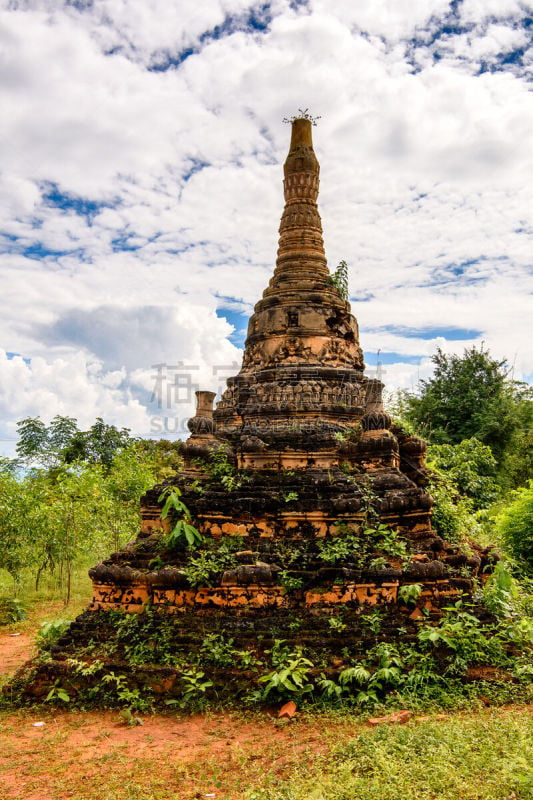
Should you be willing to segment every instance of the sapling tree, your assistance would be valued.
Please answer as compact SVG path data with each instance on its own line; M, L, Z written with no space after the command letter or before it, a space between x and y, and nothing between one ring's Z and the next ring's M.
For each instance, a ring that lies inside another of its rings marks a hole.
M203 542L203 537L199 532L192 524L191 515L189 510L185 503L180 499L181 493L178 487L168 486L158 498L158 502L163 502L163 507L161 513L162 521L171 515L174 523L164 542L167 547L175 547L185 542L190 548L196 547Z

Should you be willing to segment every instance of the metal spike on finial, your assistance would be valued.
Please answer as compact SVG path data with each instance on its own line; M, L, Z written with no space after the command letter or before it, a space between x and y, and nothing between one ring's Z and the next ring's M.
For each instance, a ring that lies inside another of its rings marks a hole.
M288 117L283 118L283 122L288 124L300 119L305 119L311 122L312 126L316 126L317 120L321 119L321 116L314 116L310 114L308 108L304 109L299 108L298 113Z

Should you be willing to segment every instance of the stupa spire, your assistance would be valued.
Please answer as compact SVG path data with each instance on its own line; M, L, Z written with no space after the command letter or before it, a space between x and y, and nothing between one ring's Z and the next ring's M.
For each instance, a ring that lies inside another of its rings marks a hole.
M288 154L284 166L284 191L285 205L279 229L280 236L275 270L269 289L294 288L310 280L316 285L324 285L328 276L328 271L322 236L322 227L317 205L320 167L313 148L311 118L300 117L292 120L291 140Z
M242 371L247 374L258 369L293 367L296 363L313 369L317 366L352 369L361 372L363 368L363 356L359 346L357 322L350 312L350 305L333 283L327 265L322 236L322 227L317 205L319 182L319 166L312 144L312 119L304 113L292 121L291 141L284 166L284 189L285 203L280 225L279 245L274 273L249 322Z
M335 697L348 691L349 664L365 663L371 675L379 675L383 643L405 640L412 654L422 620L436 623L462 594L473 598L477 581L494 559L489 548L462 553L456 543L448 544L430 528L432 499L426 490L425 443L394 426L381 401L382 383L365 376L356 323L347 300L328 276L316 203L319 167L311 143L311 121L304 112L293 123L290 149L285 165L285 205L280 230L280 247L274 276L250 320L241 371L227 380L227 389L213 411L213 392L197 391L197 414L188 423L192 435L180 448L184 467L144 495L141 502L142 528L137 539L90 571L95 593L89 610L75 621L41 662L31 662L11 686L21 699L25 679L27 697L42 699L61 689L92 697L104 683L156 700L186 704L191 698L184 665L194 665L213 699L255 697L280 664L272 657L276 641L283 641L288 652L301 652L309 667L304 679L316 696L324 689L318 677L326 668L330 683L337 676ZM112 612L133 613L136 641L149 643L135 660ZM212 658L214 639L222 643L229 657L223 661ZM89 642L92 667L78 669L86 655ZM369 613L379 617L379 632L368 625Z

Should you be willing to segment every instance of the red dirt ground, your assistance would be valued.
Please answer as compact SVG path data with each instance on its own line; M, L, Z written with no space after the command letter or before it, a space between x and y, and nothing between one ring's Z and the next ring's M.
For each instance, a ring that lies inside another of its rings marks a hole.
M34 654L34 645L35 633L17 632L9 632L11 633L0 632L0 674L8 674L14 671Z
M242 769L254 785L261 785L261 775L267 772L281 776L292 763L330 749L317 720L299 721L297 727L292 722L267 715L248 721L244 715L221 713L181 717L166 715L143 716L141 725L129 726L120 720L117 711L64 711L53 707L27 710L0 716L0 799L5 800L62 800L69 798L108 800L176 798L181 800L212 795L217 800L240 800L244 788L239 774ZM7 633L0 633L0 674L10 674L34 654L34 634L23 632L17 636ZM140 794L127 790L127 781L144 786L149 778L150 792ZM339 724L345 735L355 733L353 722ZM124 784L113 780L113 768L124 775ZM97 789L97 782L105 783L108 788ZM45 722L41 727L34 727L34 722Z
M315 759L340 743L370 728L352 717L331 714L326 718L297 713L293 720L278 720L275 715L219 712L190 716L163 715L143 716L141 725L127 726L116 711L71 711L47 706L0 713L0 800L193 800L210 797L216 800L243 800L247 791L282 781L294 768L310 769ZM9 634L14 631L0 632L0 674L9 674L34 654L34 634L25 628L18 637ZM431 720L446 721L449 715L415 717L410 724ZM532 707L516 708L497 713L533 713ZM36 721L45 724L35 728Z

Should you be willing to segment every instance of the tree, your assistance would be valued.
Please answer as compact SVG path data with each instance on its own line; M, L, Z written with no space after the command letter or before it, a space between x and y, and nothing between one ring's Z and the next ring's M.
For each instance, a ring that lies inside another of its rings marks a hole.
M110 467L116 454L126 447L130 441L129 429L123 428L119 429L112 425L107 424L99 416L96 421L87 432L77 431L64 449L62 454L66 464L75 461L83 461L89 463L101 463L106 469Z
M0 566L10 573L15 583L20 580L22 574L32 573L38 590L40 577L45 572L56 575L60 586L64 589L66 602L70 599L70 585L73 566L103 558L112 548L117 549L138 532L140 521L139 496L154 483L155 477L151 464L145 459L142 447L134 442L118 454L109 469L101 464L74 463L61 465L52 469L32 469L18 478L6 472L0 474Z
M131 439L128 429L108 425L100 418L86 431L80 431L76 419L57 415L48 426L37 417L24 419L18 423L20 439L16 449L24 468L16 461L0 458L0 568L8 571L16 584L31 574L38 589L40 576L46 572L56 576L68 603L73 567L104 557L113 547L115 551L138 532L140 521L139 497L157 481L175 473L180 466L179 444Z
M109 470L105 470L105 480L102 487L99 509L104 527L108 532L108 538L112 536L112 545L116 551L128 540L137 533L140 523L139 499L143 493L155 483L156 479L153 460L147 458L141 442L133 442L117 454Z
M462 356L446 355L440 348L432 358L435 368L433 376L420 382L419 394L404 393L402 397L402 413L431 443L456 445L465 439L475 438L490 447L499 467L502 482L517 480L512 476L504 475L503 466L511 451L515 450L533 423L533 394L531 388L510 379L510 369L505 360L497 361L482 347L478 349L474 347L465 350ZM523 480L524 467L515 461L513 470Z
M28 531L28 519L32 506L31 497L28 493L25 486L21 484L13 474L5 470L0 473L0 569L7 570L13 581L14 593L16 597L19 582L24 568L33 563L34 553Z
M157 442L146 443L130 438L128 429L108 425L100 418L86 431L80 431L76 419L57 415L47 426L38 418L26 418L18 423L20 437L17 447L19 458L26 469L20 469L18 462L0 459L0 567L9 572L15 584L31 571L38 589L40 576L45 572L56 575L68 601L73 567L89 560L94 561L105 556L111 548L117 549L136 534L140 525L139 497L155 483L157 462L162 459ZM163 451L163 461L179 459L178 453Z
M499 489L496 479L496 461L490 448L474 438L464 440L455 446L446 444L440 445L433 445L428 448L428 467L439 470L450 478L460 494L470 500L474 510L485 508L491 504L497 497Z
M47 427L38 417L24 419L17 423L19 438L16 448L19 458L29 465L38 465L53 469L64 463L72 463L78 461L89 463L99 463L109 469L116 454L130 443L129 429L116 427L105 423L102 418L98 418L88 431L82 431L78 428L77 421L72 417L56 415Z
M514 557L518 560L519 566L525 567L526 571L533 573L533 481L530 481L528 487L523 487L511 493L511 502L501 511L496 520L496 528L502 538L503 542Z
M34 418L29 417L22 420L17 423L19 439L16 446L16 450L19 457L27 464L34 464L36 461L47 465L49 448L48 437L48 431L45 425L38 417Z
M17 426L19 438L16 447L17 455L27 465L38 465L53 469L63 462L63 451L70 443L75 435L79 433L76 420L67 416L56 415L47 427L38 417L28 417L18 422Z

